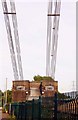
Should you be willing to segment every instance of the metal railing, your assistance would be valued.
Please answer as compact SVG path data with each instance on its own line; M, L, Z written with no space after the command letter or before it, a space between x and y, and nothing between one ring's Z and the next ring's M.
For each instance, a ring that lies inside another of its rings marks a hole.
M42 120L46 119L51 120L49 119L54 120L77 120L78 118L78 95L77 97L78 93L77 95L78 92L72 92L68 93L61 93L63 94L57 93L59 94L55 93L54 97L39 97L39 99L35 100L33 99L32 101L28 101L19 103L12 103L11 108L11 114L14 114L16 116L17 120Z

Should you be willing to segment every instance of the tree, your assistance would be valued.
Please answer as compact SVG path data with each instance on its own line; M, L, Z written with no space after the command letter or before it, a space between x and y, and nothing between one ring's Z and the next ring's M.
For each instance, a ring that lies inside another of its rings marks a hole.
M43 77L39 75L35 76L34 77L34 81L42 81Z
M0 91L0 108L2 105L2 94L3 94L1 90Z
M12 91L11 90L7 90L7 103L11 103L12 101ZM4 96L5 98L6 91L4 92Z
M71 97L65 95L62 93L58 92L58 99L66 99Z
M0 99L2 96L2 91L0 89Z
M10 103L12 102L12 91L11 90L7 90L7 102Z
M52 77L48 76L43 76L43 80L53 80L54 81Z

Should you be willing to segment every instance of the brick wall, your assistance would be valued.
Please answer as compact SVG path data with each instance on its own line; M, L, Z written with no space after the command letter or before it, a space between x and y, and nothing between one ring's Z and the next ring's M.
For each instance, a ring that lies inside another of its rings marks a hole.
M15 102L21 102L26 101L27 94L26 93L27 91L29 96L30 92L30 84L29 80L24 80L26 81L13 81L12 90L12 100ZM24 89L23 90L19 88L23 88L24 86Z
M14 102L18 102L27 101L25 100L29 97L27 96L40 96L39 88L40 82L34 81L29 82L29 80L26 80L22 81L13 81L12 90L12 99ZM43 96L53 96L56 91L57 93L58 89L58 82L57 81L49 80L43 80L42 83L44 90L43 88L44 93ZM53 89L54 90L48 89L46 88L50 88L52 85ZM24 89L19 89L23 87L24 87ZM25 93L28 92L28 94Z
M17 90L12 90L12 100L15 102L22 102L26 100L26 92L25 91Z

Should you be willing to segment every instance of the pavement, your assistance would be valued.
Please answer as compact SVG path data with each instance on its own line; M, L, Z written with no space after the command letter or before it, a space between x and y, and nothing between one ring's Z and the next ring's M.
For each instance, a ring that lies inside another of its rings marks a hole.
M7 119L9 116L10 115L6 113L2 113L2 107L0 107L0 120L7 120Z
M2 119L2 107L0 107L0 120Z

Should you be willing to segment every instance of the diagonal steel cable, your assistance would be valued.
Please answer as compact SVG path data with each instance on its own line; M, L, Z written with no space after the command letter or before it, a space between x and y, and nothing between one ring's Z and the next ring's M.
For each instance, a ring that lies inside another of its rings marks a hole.
M17 19L16 14L12 14L12 19L14 31L15 42L17 55L18 67L19 72L20 80L23 80L23 73L22 64L20 52L20 48L19 37L18 32ZM15 4L13 0L12 1L10 0L11 12L12 13L16 13Z
M16 61L14 48L12 36L10 24L8 13L8 10L6 0L3 0L2 2L2 6L3 10L5 23L7 32L8 40L9 46L11 57L12 64L14 75L14 79L17 80L19 79L17 67Z

